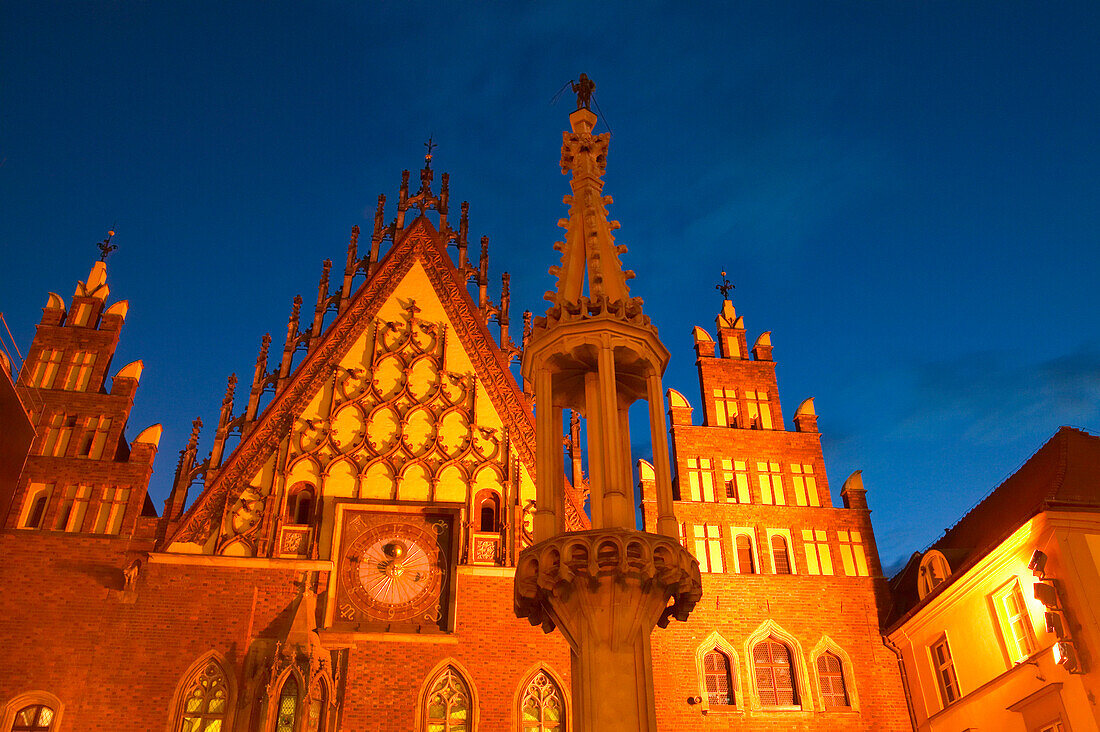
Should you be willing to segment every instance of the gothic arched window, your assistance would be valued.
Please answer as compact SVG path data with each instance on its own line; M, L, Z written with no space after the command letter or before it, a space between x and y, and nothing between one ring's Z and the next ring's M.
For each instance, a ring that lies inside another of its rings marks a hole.
M275 732L296 732L297 724L299 688L296 676L292 673L285 679L278 701Z
M11 732L49 732L52 728L54 717L54 711L51 707L41 704L33 704L24 707L17 712L11 727Z
M425 706L425 729L429 732L473 732L472 721L472 703L468 685L459 673L452 666L447 666L435 678L430 686Z
M565 705L560 689L544 671L539 671L525 688L521 703L520 715L523 732L557 732L564 729Z
M753 551L752 542L749 536L745 534L738 534L735 541L736 556L737 560L738 572L742 574L752 574L756 573L756 569Z
M769 637L755 646L753 650L753 661L757 689L761 705L766 707L781 706L796 706L799 702L795 680L792 654L788 647L773 637Z
M817 663L818 674L821 686L822 694L826 708L837 707L846 707L850 706L849 700L843 673L843 663L838 656L827 651L819 657Z
M716 648L704 655L704 669L705 681L709 704L713 706L733 706L735 702L730 659L725 653Z
M223 728L228 710L228 687L225 675L217 662L211 659L202 668L190 682L183 699L183 707L181 718L180 732L220 732Z

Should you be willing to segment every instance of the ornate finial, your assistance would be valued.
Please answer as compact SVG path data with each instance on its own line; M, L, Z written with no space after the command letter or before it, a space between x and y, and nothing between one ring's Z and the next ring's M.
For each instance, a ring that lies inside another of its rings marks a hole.
M117 245L111 244L111 239L115 234L115 230L109 230L106 238L102 242L98 242L97 245L101 253L99 261L105 262L107 257L112 251L117 250Z
M730 291L736 287L731 283L727 277L727 271L721 271L722 280L721 283L716 285L716 289L722 293L724 300L728 300Z
M425 157L425 166L429 168L432 160L432 153L436 145L434 144L432 136L430 136L428 141L424 145L427 151Z
M590 109L590 99L595 87L594 83L585 73L581 73L578 82L571 82L571 89L577 96L577 109Z
M202 421L201 417L197 417L192 424L192 429L186 449L192 451L197 449L199 434L202 427Z
M235 373L232 373L228 378L226 393L223 399L223 406L228 405L232 405L236 385L238 380Z

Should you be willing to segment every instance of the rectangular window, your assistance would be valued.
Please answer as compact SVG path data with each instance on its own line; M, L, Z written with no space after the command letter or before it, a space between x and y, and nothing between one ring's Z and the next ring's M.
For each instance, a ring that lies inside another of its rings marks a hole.
M91 310L91 305L86 302L77 305L69 315L67 324L71 326L87 326Z
M700 564L700 570L704 572L723 573L723 566L721 546L720 528L715 525L697 525L693 527L695 555Z
M1014 579L992 595L996 612L1007 647L1009 655L1013 663L1024 661L1036 651L1037 646L1029 616L1018 580Z
M763 391L757 391L747 390L745 394L747 401L747 426L751 429L772 429L773 424L772 420L767 392Z
M960 696L959 688L951 654L945 635L930 647L930 651L934 670L944 707L958 700Z
M30 386L41 388L52 388L62 361L63 351L54 349L44 349L40 354L29 380Z
M715 501L711 460L704 458L688 458L687 463L687 474L691 501Z
M41 454L47 456L64 457L67 451L69 443L76 428L77 417L58 413L51 416L45 431Z
M722 479L725 489L726 500L730 502L747 503L752 502L749 487L749 477L746 461L722 459Z
M821 506L817 489L816 480L813 474L813 466L805 464L791 464L792 482L795 494L796 504L800 506Z
M780 505L786 505L779 462L757 462L758 478L762 503Z
M804 542L807 565L807 571L811 574L833 575L834 571L827 539L827 531L821 530L803 529L801 533Z
M102 458L108 434L112 421L111 417L102 416L98 417L91 417L86 420L85 430L82 436L80 446L77 453L77 457L85 457L95 460Z
M714 389L713 394L715 399L716 411L716 420L717 426L727 427L739 427L738 419L739 415L736 397L736 391L732 389Z
M129 497L129 489L119 488L105 488L102 495L102 499L97 511L96 518L92 531L94 533L115 535L120 532L127 502Z
M84 519L91 496L91 487L83 485L67 487L63 497L56 523L56 530L70 532L80 532L82 528Z
M93 366L97 356L93 353L81 351L74 354L65 384L64 389L68 390L85 391L89 383Z
M862 541L862 537L859 531L838 530L837 534L839 542L839 549L845 576L869 576L868 564Z

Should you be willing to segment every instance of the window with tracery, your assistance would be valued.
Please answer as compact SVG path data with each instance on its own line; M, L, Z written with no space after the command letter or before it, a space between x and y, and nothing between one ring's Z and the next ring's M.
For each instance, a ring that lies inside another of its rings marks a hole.
M790 649L784 644L772 637L755 645L753 652L753 659L756 684L761 704L766 707L783 706L794 706L798 704L798 693L795 683L793 661Z
M180 732L222 732L228 708L228 688L225 676L220 667L214 660L207 663L190 684L184 698Z
M279 696L275 732L295 732L297 719L299 690L297 681L292 672L284 683Z
M327 697L327 693L323 684L319 684L315 686L311 696L308 701L306 724L306 732L318 732L325 727L325 712Z
M731 706L735 704L730 658L724 653L716 648L704 655L704 675L709 704L713 706L718 705Z
M472 704L468 685L455 669L449 666L436 677L430 688L425 707L425 729L429 732L473 732L471 717Z
M540 732L556 731L564 729L565 706L561 692L552 679L544 672L540 671L530 682L524 692L521 704L521 721L523 731Z
M16 714L10 732L47 732L51 730L55 714L53 709L48 706L40 704L34 704L23 707Z
M846 707L850 706L849 700L843 673L843 664L840 658L832 653L826 652L819 657L817 663L818 672L825 708L838 707Z

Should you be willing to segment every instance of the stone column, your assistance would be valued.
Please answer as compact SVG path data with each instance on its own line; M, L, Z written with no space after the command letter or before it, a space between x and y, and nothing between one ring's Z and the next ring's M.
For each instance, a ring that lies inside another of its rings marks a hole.
M559 518L555 512L556 501L555 494L562 492L561 487L556 488L554 482L563 480L560 474L555 472L554 448L553 440L539 440L536 446L536 508L533 520L533 528L536 541L542 541L558 533ZM553 435L555 421L553 404L552 373L544 366L538 370L535 376L536 428L539 435Z
M674 512L673 496L671 482L671 470L664 410L664 403L660 374L651 370L646 376L647 397L648 401L655 477L658 514L657 531L662 535L678 538L678 527Z

